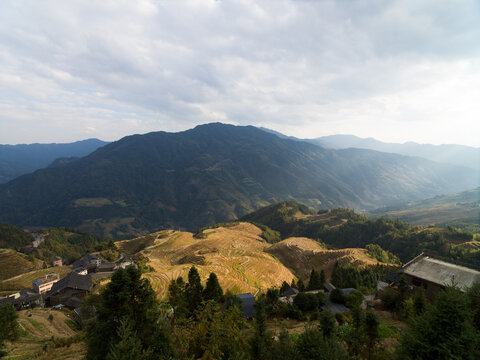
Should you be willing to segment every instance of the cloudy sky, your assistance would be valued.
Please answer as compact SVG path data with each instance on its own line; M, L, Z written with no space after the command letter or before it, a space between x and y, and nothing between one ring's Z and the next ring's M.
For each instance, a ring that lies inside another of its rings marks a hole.
M1 0L0 5L0 143L65 142L93 137L105 140L115 140L126 135L160 130L179 131L204 123L217 121L235 124L263 126L297 137L314 137L342 133L394 142L457 143L480 147L480 1L367 0L269 1L239 0L159 0L45 1Z

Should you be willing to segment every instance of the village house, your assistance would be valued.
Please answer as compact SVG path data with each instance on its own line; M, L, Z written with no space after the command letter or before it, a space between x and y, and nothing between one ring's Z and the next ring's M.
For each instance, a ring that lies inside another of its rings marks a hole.
M46 294L45 298L45 302L46 306L53 306L61 304L66 304L69 299L73 297L81 299L90 293L92 288L92 280L90 275L80 275L76 273L69 273L68 275L53 285L51 290Z
M38 305L42 304L42 299L40 294L32 289L24 289L17 293L11 295L7 297L0 299L0 306L8 304L12 304L17 310L21 310L29 307L33 305L33 304Z
M448 285L456 285L461 291L465 291L469 288L476 282L480 282L480 271L467 267L459 265L432 257L423 253L418 256L403 266L399 273L404 275L408 284L414 287L423 287L426 295L429 299L434 299L437 292L443 289Z
M58 256L54 256L51 260L52 262L52 266L56 266L61 267L63 266L63 260L62 258Z
M43 277L33 280L32 285L33 290L39 294L42 294L48 292L52 287L55 283L59 281L59 275L54 273L49 274Z
M236 295L241 301L241 307L244 317L248 318L252 318L255 314L255 298L253 294L249 293L245 293Z
M89 255L85 255L82 259L75 261L72 265L73 268L80 268L87 269L88 273L96 272L98 268L101 264L101 260L97 255L91 254L87 254Z

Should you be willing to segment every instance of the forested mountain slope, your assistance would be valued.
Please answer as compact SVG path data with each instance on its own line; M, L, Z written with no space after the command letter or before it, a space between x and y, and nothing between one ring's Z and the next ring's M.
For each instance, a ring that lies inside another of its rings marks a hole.
M280 138L253 127L240 127L215 123L201 126L179 133L158 132L127 137L103 147L83 158L23 176L0 186L0 220L17 225L69 226L121 238L165 228L182 228L195 231L198 227L235 219L266 204L287 199L297 200L315 208L328 208L343 206L359 209L371 209L444 193L449 193L474 187L473 171L467 168L445 165L421 159L360 149L329 150L307 143Z

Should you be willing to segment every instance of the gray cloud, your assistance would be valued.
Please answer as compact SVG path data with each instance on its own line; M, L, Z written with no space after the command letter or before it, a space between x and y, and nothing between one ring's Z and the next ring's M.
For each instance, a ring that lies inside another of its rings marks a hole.
M128 134L158 130L177 131L205 122L216 121L267 126L293 135L310 137L345 132L392 141L455 142L479 146L478 133L480 63L479 59L480 13L478 2L430 1L298 1L274 0L257 2L252 0L222 1L38 1L7 0L0 3L0 143L44 141L68 141L92 136L112 140Z

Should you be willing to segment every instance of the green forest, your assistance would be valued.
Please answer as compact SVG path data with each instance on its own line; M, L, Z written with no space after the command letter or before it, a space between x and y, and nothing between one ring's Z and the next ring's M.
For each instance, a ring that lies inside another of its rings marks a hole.
M477 359L480 354L480 283L464 294L452 286L441 292L433 304L428 303L423 292L412 293L407 287L399 286L399 292L393 295L393 306L398 306L398 316L408 322L408 326L404 332L383 323L376 312L368 307L365 311L359 306L363 295L357 291L342 299L334 299L333 292L329 300L323 294L299 293L292 305L279 302L279 289L270 289L264 294L257 296L254 319L247 319L243 316L238 298L228 292L224 293L214 272L203 285L197 271L193 266L185 282L181 277L170 281L168 301L158 302L148 280L141 278L141 272L132 267L116 272L107 286L100 294L89 298L83 309L88 318L86 327L87 359L419 359ZM273 333L268 324L274 319L283 319L300 318L309 322L302 332L290 333L284 327ZM350 312L333 314L326 310L322 310L322 305L332 300L345 302ZM398 339L396 346L385 346L384 339L393 337ZM96 312L89 311L93 305Z
M401 220L389 218L370 219L349 209L340 208L331 210L321 210L317 213L303 205L292 202L282 202L265 207L244 217L243 220L262 224L280 233L282 238L295 236L308 237L323 243L332 248L338 249L352 247L368 248L369 252L380 261L385 260L392 263L405 262L415 257L423 251L471 266L480 266L480 252L478 248L467 243L478 238L476 234L454 226L438 227L429 227L413 226ZM299 218L296 214L308 215Z

